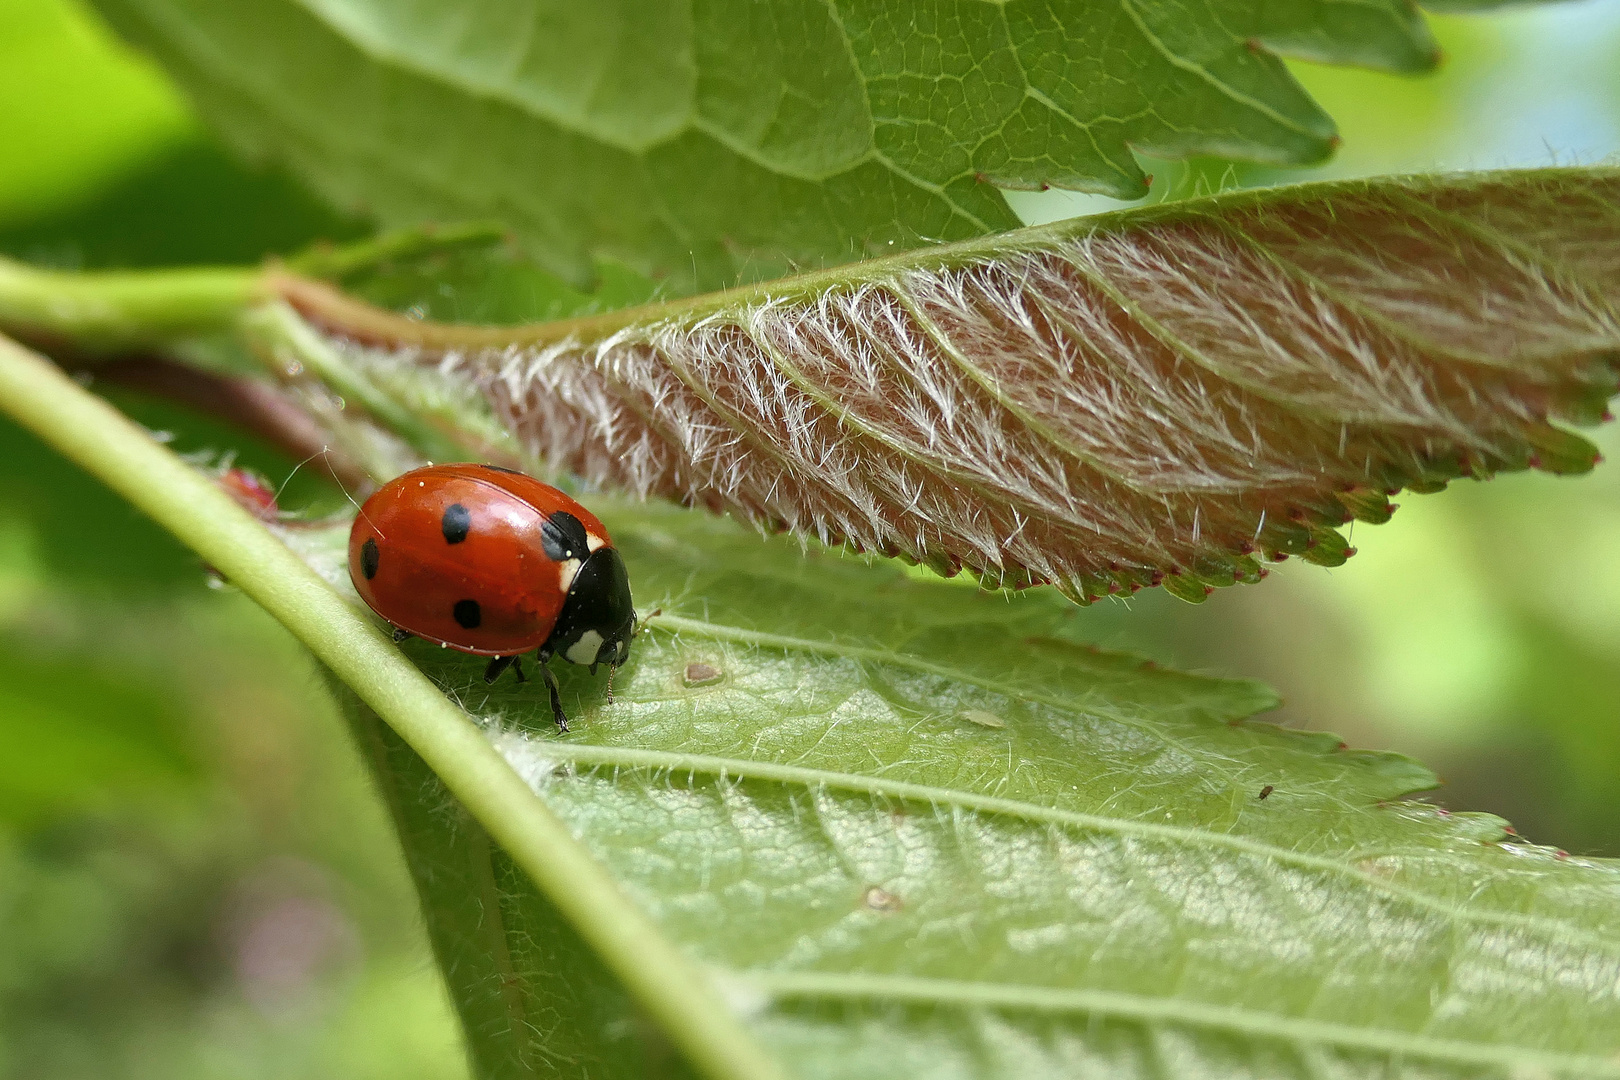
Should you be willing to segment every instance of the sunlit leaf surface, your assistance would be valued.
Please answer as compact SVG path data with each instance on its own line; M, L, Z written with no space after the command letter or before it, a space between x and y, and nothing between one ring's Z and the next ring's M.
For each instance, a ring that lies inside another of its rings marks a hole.
M1134 198L1147 189L1131 149L1166 155L1220 154L1276 163L1320 161L1335 144L1334 126L1291 77L1276 54L1410 72L1431 68L1439 54L1419 14L1400 0L1183 5L1047 0L992 4L713 0L705 3L386 3L373 0L104 0L98 5L131 39L153 51L228 138L247 151L285 161L339 204L375 212L387 223L495 218L509 224L548 268L582 282L600 257L620 259L685 291L784 271L1009 228L1017 223L996 188L1052 185Z
M1248 718L1274 701L1259 685L1183 675L1083 646L1087 615L1052 596L997 597L751 536L704 514L604 504L644 609L662 607L605 704L603 679L571 667L561 673L575 733L558 736L538 682L485 686L479 660L412 643L409 653L483 724L494 743L670 934L717 975L755 1034L804 1077L1231 1076L1596 1076L1620 1074L1620 939L1614 931L1620 869L1517 842L1498 820L1400 800L1435 779L1410 759L1344 749L1332 735L1281 730ZM560 1056L559 1075L640 1075L664 1052L599 965L400 745L378 732L370 738L426 897L429 920L486 1075L514 1077ZM342 526L288 535L338 585L345 581Z

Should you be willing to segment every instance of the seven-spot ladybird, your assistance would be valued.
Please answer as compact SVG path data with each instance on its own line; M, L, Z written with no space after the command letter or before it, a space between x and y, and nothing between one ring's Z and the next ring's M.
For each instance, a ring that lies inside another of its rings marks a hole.
M395 627L395 640L413 635L468 653L492 656L484 678L491 682L510 665L523 682L519 654L536 648L558 726L567 731L555 677L546 665L554 653L575 664L620 666L626 658L636 622L626 569L601 522L565 493L524 474L490 465L454 464L419 468L394 479L365 501L350 532L349 567L354 587L370 607Z

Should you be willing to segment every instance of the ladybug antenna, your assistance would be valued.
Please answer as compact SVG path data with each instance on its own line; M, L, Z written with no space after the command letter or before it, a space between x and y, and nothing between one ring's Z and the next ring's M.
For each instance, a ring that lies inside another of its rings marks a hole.
M350 493L335 469L331 466L329 458L332 449L328 446L323 445L320 451L311 454L297 464L284 480L275 493L275 498L279 501L282 492L299 470L317 457L325 459L329 473L345 497L355 508L361 517L365 517L363 508ZM386 540L385 533L367 518L366 519L380 537Z
M606 701L609 705L613 704L613 681L618 665L610 665L607 683Z
M642 634L647 628L650 621L663 613L660 607L644 616L638 621L636 627L631 636L632 640Z
M321 450L311 454L296 464L279 486L275 493L275 498L279 501L281 495L298 471L315 458L328 454L330 449L324 445Z

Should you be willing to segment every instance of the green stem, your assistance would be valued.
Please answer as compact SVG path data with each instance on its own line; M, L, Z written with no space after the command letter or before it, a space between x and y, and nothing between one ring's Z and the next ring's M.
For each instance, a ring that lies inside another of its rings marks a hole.
M407 742L573 925L671 1039L704 1074L735 1080L765 1080L785 1075L751 1038L719 995L706 972L679 951L512 769L470 721L362 615L229 497L108 404L86 391L44 358L0 336L0 407L173 533L279 620Z
M231 327L244 308L264 294L264 273L257 268L202 268L94 273L72 273L44 270L0 257L0 328L27 334L66 338L77 348L93 350L127 349L157 345L180 337L217 332Z

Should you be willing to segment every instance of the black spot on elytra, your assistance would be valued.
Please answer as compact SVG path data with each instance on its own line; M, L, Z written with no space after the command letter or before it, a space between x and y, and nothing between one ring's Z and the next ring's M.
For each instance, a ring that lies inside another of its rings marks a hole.
M368 538L361 547L361 567L364 577L368 580L374 579L379 565L379 550L374 538Z
M481 610L477 601L470 599L464 599L456 602L453 609L453 615L457 623L465 629L476 629L481 623Z
M589 552L586 530L579 519L565 511L556 511L547 518L542 527L542 545L547 557L557 562L573 559L583 560Z
M465 540L470 529L471 521L470 511L462 504L454 503L445 510L441 522L441 529L447 543L456 544Z

